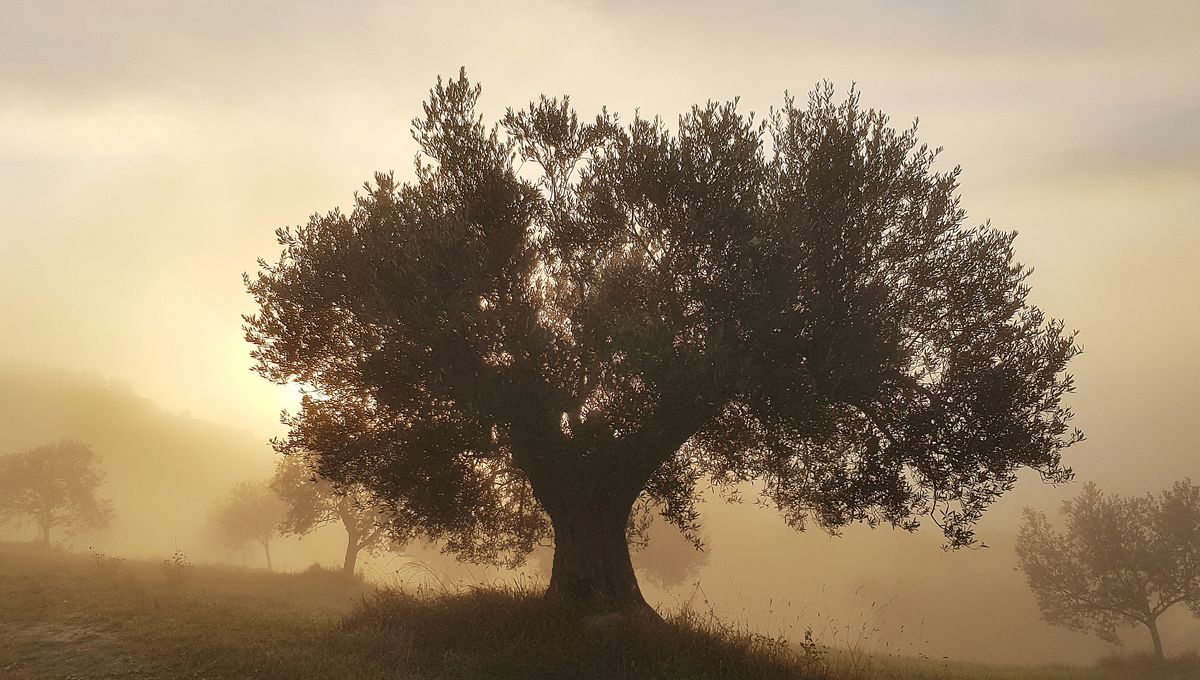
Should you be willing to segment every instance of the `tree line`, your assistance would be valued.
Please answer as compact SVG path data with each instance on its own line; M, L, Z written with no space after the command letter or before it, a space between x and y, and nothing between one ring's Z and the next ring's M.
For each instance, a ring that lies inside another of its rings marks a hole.
M355 577L359 555L403 550L417 535L416 530L404 531L405 522L392 505L361 487L340 487L316 474L310 457L303 452L287 450L282 446L274 473L269 479L240 481L213 505L210 520L223 546L242 553L245 567L247 544L261 547L268 571L273 569L271 542L279 536L303 537L327 525L339 525L346 534L341 571L344 577ZM100 454L79 440L64 440L0 457L0 523L34 524L41 544L50 546L55 529L70 535L109 527L114 519L113 500L102 495L104 476ZM667 540L657 540L647 572L654 581L664 585L677 585L706 558L700 552L673 550ZM630 524L630 535L642 550L650 547L650 517L644 513Z
M212 519L225 546L241 550L247 542L259 543L271 570L270 540L277 535L305 535L320 527L337 521L346 529L347 541L343 571L353 576L358 555L363 551L376 551L385 544L402 546L406 541L397 542L395 517L385 522L381 517L389 511L386 504L374 500L360 488L335 488L330 482L317 478L299 457L282 457L271 480L261 482L247 481L236 484L215 506ZM84 442L68 439L0 456L0 521L20 527L31 523L37 530L38 542L49 546L54 530L73 534L107 528L114 518L113 500L100 494L105 477L100 455Z

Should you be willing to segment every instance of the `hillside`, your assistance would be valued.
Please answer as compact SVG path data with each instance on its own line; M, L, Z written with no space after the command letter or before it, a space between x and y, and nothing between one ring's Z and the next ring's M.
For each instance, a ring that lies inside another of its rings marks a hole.
M79 438L101 454L107 478L102 494L113 498L116 514L113 526L104 532L70 539L80 550L94 544L111 553L145 556L169 554L177 544L194 553L204 550L208 509L235 481L268 475L273 461L271 448L263 438L188 416L165 411L124 384L92 374L48 370L0 363L0 455L64 438ZM10 530L8 536L25 537Z
M1015 566L1012 531L1000 515L990 515L981 534L992 548L948 553L939 549L942 538L933 531L919 534L851 527L837 540L817 532L797 533L775 514L749 505L730 505L714 500L703 505L706 551L696 554L676 532L659 532L647 550L633 553L647 597L656 605L671 608L694 597L699 583L709 607L759 633L795 636L806 627L838 646L995 663L1086 662L1114 652L1098 639L1042 623L1032 596ZM164 410L123 384L91 374L18 367L0 362L0 454L68 436L88 441L103 457L108 479L104 491L116 504L116 518L111 529L86 535L53 537L84 554L89 546L108 554L160 559L179 547L196 561L240 563L242 555L219 546L207 522L213 504L235 481L267 475L274 457L264 437ZM477 583L510 578L513 574L456 563L431 546L413 544L402 555L363 556L362 569L378 583L411 579L410 555L431 566L429 581ZM303 539L281 538L271 544L276 564L285 570L299 570L315 562L333 567L342 557L344 536L338 527L328 527ZM1200 623L1181 607L1163 622L1169 652L1198 649ZM1119 653L1130 654L1149 647L1143 630L1129 629ZM549 552L537 552L525 572L548 576ZM28 540L33 530L0 526L0 540ZM262 552L252 547L247 554L249 566L263 565ZM1014 496L1007 504L1019 509L1022 499Z
M707 614L690 609L667 614L665 622L646 620L595 620L580 622L546 604L532 592L517 588L444 593L380 591L317 569L285 575L210 566L182 566L46 550L26 544L0 543L0 677L22 680L51 677L92 678L460 678L778 678L819 680L1003 680L1181 680L1195 677L1200 667L1194 658L1158 668L1130 664L1089 669L968 666L935 661L879 657L747 635Z

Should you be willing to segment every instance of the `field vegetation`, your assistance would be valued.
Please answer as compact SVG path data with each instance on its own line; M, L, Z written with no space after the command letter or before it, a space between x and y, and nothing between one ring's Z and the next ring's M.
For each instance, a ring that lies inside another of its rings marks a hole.
M755 634L693 606L663 613L663 618L612 615L580 619L539 595L540 589L513 584L487 589L380 588L318 565L297 573L279 573L192 564L181 551L158 562L127 560L94 551L86 555L26 544L0 543L0 677L22 680L49 678L456 678L785 678L843 680L878 678L902 680L1180 680L1198 677L1200 659L1186 657L1157 663L1150 659L1109 660L1094 667L994 667L939 660L872 655L845 640L785 639Z

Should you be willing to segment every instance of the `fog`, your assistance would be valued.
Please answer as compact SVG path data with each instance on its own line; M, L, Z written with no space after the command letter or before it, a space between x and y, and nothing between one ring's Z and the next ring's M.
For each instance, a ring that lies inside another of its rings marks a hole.
M353 192L378 169L409 177L414 149L407 126L435 78L465 67L484 88L482 108L487 118L542 94L568 94L585 117L601 109L673 117L695 102L740 96L744 108L761 111L828 78L843 92L852 84L902 128L919 115L921 139L945 148L942 167L963 164L962 197L971 222L1018 230L1017 257L1034 268L1032 301L1078 330L1085 353L1071 364L1079 389L1069 400L1088 439L1067 452L1078 482L1055 489L1028 476L986 516L977 534L989 548L945 552L939 535L852 527L841 537L794 532L771 510L713 502L703 506L708 559L686 583L666 589L643 580L649 600L667 604L692 600L766 632L812 629L829 641L939 657L1011 662L1088 661L1112 649L1093 638L1044 624L1016 566L1012 538L1023 505L1052 510L1087 480L1118 494L1156 492L1185 477L1200 479L1200 450L1191 429L1200 404L1200 230L1196 230L1195 197L1200 181L1200 8L1163 0L1144 3L1009 3L991 9L956 3L784 3L606 3L364 3L337 9L320 4L104 3L15 2L0 6L0 398L0 454L70 436L89 442L103 457L117 520L105 532L66 539L78 548L159 559L178 547L199 561L242 561L210 536L209 511L232 483L270 474L279 410L296 405L296 392L253 375L239 315L252 311L240 275L276 252L273 229L352 201ZM289 571L340 560L340 537L332 530L279 542L275 566ZM454 564L432 547L414 546L411 555L449 578L484 580L512 575ZM1168 649L1200 649L1200 626L1183 611L1162 625ZM404 557L365 558L365 571L379 581L412 578ZM1130 630L1129 647L1145 646L1141 631ZM29 530L0 529L6 537L28 538Z
M1022 502L1069 495L1074 489L1049 489L1029 478L986 518L979 533L987 548L944 552L940 533L852 527L837 538L814 529L800 534L785 525L776 513L750 502L731 505L714 498L703 506L705 551L682 582L665 586L643 571L641 581L649 600L668 609L686 602L763 633L798 637L809 627L823 640L837 645L915 655L996 662L1086 662L1115 650L1097 639L1041 623L1033 598L1016 567L1014 551L1014 509ZM0 451L13 451L67 436L88 442L103 456L107 479L102 494L113 499L117 515L111 527L101 531L55 538L73 549L157 560L179 549L196 562L242 564L242 554L220 546L210 520L212 508L236 481L268 477L276 456L265 440L255 434L161 409L126 385L97 375L2 365L0 369ZM398 553L362 557L362 572L383 585L443 588L459 583L511 583L523 579L546 580L549 565L547 551L536 551L527 567L512 571L456 563L433 546L417 543ZM344 535L333 525L303 538L277 538L272 546L276 570L299 571L316 562L333 568L341 559ZM1182 610L1164 617L1165 644L1178 651L1197 648L1200 624ZM635 555L635 564L647 568L647 556L684 553L684 539L664 527L654 530L647 555ZM0 527L0 539L32 540L36 528ZM265 562L255 546L248 546L247 567L265 568ZM1143 644L1139 630L1129 630L1126 643L1134 649Z

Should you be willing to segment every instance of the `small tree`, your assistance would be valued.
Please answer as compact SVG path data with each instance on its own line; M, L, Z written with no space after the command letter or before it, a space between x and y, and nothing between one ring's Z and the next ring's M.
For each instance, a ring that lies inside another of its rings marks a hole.
M699 571L708 561L709 553L704 547L698 533L684 534L660 520L648 522L640 534L631 534L629 539L635 571L643 578L663 588L676 587L695 579ZM646 507L642 512L651 513L654 508Z
M64 527L72 531L104 528L110 524L113 514L111 501L98 497L97 491L105 476L99 468L100 456L79 440L64 440L0 457L0 519L8 519L19 525L25 521L31 521L38 527L40 542L49 545L52 528Z
M294 453L280 460L270 484L275 493L283 500L286 506L286 514L279 526L281 534L303 536L322 526L336 522L342 523L347 535L343 572L346 577L353 576L358 555L363 551L378 552L393 546L403 545L412 536L395 516L394 509L385 502L377 500L361 483L339 487L315 474L312 464L303 453Z
M1019 562L1046 621L1096 635L1115 644L1119 627L1141 624L1148 627L1156 656L1164 657L1157 619L1169 608L1182 602L1200 614L1200 487L1184 480L1158 496L1130 497L1103 494L1090 482L1079 496L1061 506L1067 529L1062 534L1054 529L1044 513L1026 507L1016 549Z
M225 499L218 505L215 520L223 540L230 548L243 550L247 542L254 541L263 547L268 570L273 570L270 549L270 540L276 535L280 521L285 511L284 503L265 482L249 481L236 484Z

